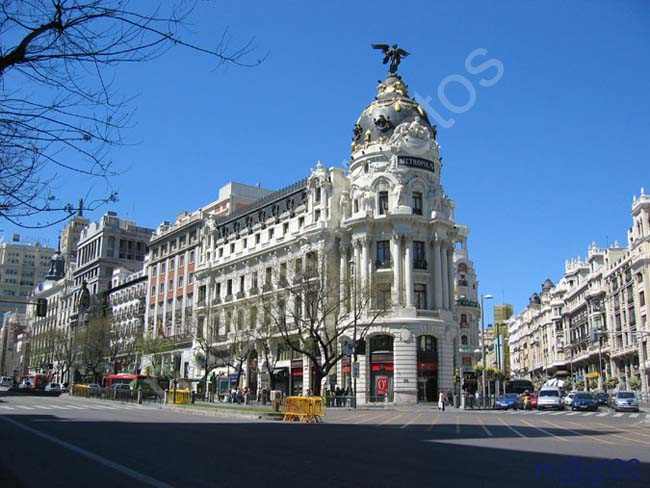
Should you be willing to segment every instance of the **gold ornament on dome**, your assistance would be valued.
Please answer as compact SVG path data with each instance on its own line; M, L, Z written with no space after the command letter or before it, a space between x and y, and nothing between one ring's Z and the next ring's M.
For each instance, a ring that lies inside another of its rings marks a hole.
M394 110L398 112L402 111L401 110L401 104L399 100L397 100L394 104Z
M420 105L416 105L418 113L423 117L426 117L426 113L425 112Z
M380 83L377 88L378 94L383 94L386 90L386 86L384 83Z

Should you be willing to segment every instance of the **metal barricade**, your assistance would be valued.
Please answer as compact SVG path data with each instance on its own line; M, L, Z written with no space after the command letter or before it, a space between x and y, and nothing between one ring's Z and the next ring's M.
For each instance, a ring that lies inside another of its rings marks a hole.
M283 421L298 421L302 423L320 423L325 413L325 407L322 397L286 397L284 400L284 407L283 412L284 414Z
M191 391L188 389L179 389L173 390L166 390L166 403L171 404L187 404L191 403Z
M90 388L88 385L78 384L74 384L72 390L72 396L87 397L85 398L90 397Z

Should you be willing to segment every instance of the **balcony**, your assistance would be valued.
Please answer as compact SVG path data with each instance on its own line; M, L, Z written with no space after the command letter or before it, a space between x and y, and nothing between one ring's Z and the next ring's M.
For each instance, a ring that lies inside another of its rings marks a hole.
M231 294L227 294L224 298L224 302L231 302L233 299L233 295Z
M242 290L236 293L236 298L238 299L242 299L246 296L244 291Z
M250 287L248 291L249 295L257 295L259 293L259 289L256 287Z
M263 293L264 292L268 292L272 290L272 285L269 281L269 283L265 283L262 288Z
M479 308L479 306L478 302L462 297L456 299L456 305L459 306L470 307Z

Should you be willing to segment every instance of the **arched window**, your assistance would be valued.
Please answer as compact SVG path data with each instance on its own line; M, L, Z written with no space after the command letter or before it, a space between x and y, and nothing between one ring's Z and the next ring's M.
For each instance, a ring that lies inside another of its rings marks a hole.
M468 337L466 335L462 335L461 338L461 345L466 346L468 345Z

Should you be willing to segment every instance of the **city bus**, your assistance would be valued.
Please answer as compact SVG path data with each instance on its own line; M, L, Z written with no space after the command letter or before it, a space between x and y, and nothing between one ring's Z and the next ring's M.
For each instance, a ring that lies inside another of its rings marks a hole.
M115 385L122 384L126 384L133 390L141 389L146 397L158 396L162 397L163 393L161 388L158 385L154 377L151 376L125 373L107 375L104 379L104 388L111 388Z

